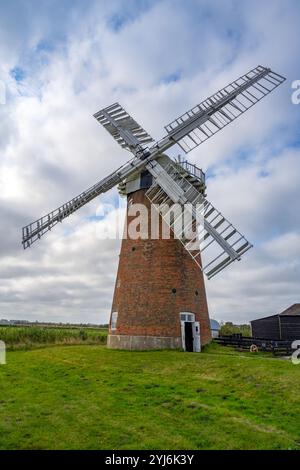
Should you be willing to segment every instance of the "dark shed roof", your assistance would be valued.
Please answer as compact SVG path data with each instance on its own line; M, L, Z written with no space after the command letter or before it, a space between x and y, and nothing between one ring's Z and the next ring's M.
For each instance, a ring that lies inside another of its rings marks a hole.
M269 316L257 318L254 320L250 321L250 323L253 321L262 320L271 318L279 316L295 315L299 315L300 317L300 303L297 303L292 305L280 313L271 315Z
M279 314L280 315L300 315L300 303L295 303L297 304L294 304Z

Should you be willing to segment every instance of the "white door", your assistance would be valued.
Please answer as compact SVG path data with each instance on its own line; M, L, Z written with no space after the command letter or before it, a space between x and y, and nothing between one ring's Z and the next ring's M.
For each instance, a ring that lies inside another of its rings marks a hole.
M194 322L193 325L193 346L194 352L201 352L201 347L200 330L200 326L199 322Z
M185 352L186 351L185 342L185 322L181 320L181 330L182 344L182 348Z
M193 352L201 352L200 326L199 322L195 322L195 316L193 313L189 312L181 312L180 317L181 323L181 327L182 347L185 352L186 350L185 325L186 321L192 324L193 342Z

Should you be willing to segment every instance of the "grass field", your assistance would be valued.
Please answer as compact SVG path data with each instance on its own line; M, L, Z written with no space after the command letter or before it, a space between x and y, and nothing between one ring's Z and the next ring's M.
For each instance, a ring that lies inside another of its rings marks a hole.
M0 340L5 342L8 350L23 349L28 349L55 344L66 344L70 345L79 344L105 344L107 337L107 329L93 328L52 327L38 326L0 326Z
M300 407L300 366L296 366L285 360L232 352L228 349L212 345L200 354L186 353L175 351L136 352L109 350L102 346L62 346L31 350L7 352L7 365L0 365L0 449L300 449L299 411Z

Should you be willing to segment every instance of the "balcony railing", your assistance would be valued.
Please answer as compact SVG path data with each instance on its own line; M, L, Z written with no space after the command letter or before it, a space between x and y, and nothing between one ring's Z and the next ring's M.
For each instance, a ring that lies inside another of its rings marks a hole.
M205 173L199 168L195 165L191 163L186 160L179 160L175 162L175 163L183 168L189 173L200 181L204 184L205 184Z

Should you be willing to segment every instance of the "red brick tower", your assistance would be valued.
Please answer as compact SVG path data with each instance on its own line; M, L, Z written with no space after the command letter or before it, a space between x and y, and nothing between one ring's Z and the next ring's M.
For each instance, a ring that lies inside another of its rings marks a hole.
M150 239L151 205L145 193L151 182L148 175L142 175L133 181L126 191L128 200L126 228L135 217L128 214L128 210L131 204L142 204L148 208L148 233L142 233L138 239L131 239L127 236L122 241L119 264L114 293L108 340L108 348L130 349L182 348L189 351L199 351L202 345L211 341L211 334L204 280L201 270L179 240L172 236L168 239L162 239L162 224L165 224L159 215L159 239Z

